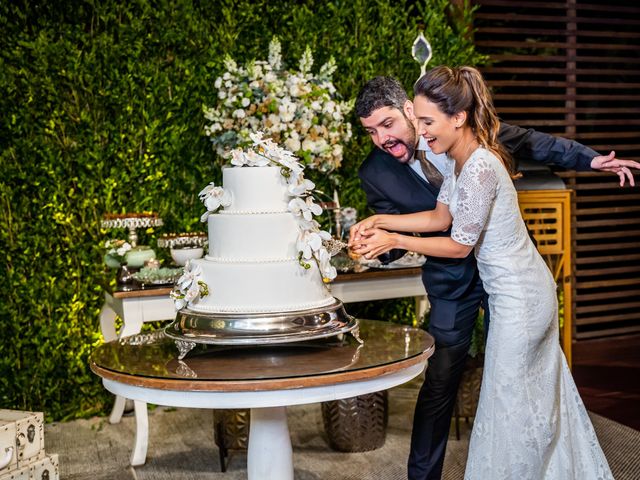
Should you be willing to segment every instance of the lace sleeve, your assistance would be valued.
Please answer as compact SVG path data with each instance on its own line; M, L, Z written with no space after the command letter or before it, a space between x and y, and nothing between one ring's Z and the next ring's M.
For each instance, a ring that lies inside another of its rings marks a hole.
M496 195L497 183L497 176L495 171L487 160L483 158L479 158L464 168L458 180L458 192L455 209L455 214L453 218L451 238L461 244L471 246L476 244L486 223Z
M450 194L453 187L451 180L451 172L445 172L443 182L440 189L437 201L446 205L449 205L450 201Z

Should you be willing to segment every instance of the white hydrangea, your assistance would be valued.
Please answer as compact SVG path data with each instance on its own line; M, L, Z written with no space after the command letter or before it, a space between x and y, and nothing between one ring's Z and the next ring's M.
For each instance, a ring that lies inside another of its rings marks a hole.
M301 142L296 138L288 138L285 142L285 147L293 151L297 151L301 149Z

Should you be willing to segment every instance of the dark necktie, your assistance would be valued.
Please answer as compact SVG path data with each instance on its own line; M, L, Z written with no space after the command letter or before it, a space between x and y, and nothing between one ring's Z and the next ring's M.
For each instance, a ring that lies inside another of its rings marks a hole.
M419 160L422 170L429 183L435 187L439 189L441 187L443 180L443 176L435 166L435 165L428 160L425 150L416 150L415 154L415 158Z

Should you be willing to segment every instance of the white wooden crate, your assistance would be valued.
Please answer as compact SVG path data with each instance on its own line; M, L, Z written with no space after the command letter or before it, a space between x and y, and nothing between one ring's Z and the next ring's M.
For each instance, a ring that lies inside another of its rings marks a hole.
M17 469L17 458L16 435L16 426L15 422L0 420L0 475Z
M42 412L34 412L0 409L0 468L0 475L24 466L36 460L40 460L45 457L44 444L44 424ZM13 451L12 458L8 458L12 449Z
M0 473L0 480L59 480L59 469L58 454L51 454L39 459L31 459L32 461L24 465L13 471L5 473Z
M29 480L59 480L59 469L58 454L48 454L43 459L35 461L32 465Z
M28 466L21 469L6 473L0 474L0 480L31 480L30 474L32 469Z

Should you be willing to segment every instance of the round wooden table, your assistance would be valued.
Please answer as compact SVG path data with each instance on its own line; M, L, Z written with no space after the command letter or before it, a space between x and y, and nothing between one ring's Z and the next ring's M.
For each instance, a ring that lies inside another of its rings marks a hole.
M364 343L360 344L350 335L300 343L264 346L225 346L199 345L182 360L178 360L178 350L173 341L161 335L137 335L102 345L95 350L91 359L91 369L102 378L105 388L113 393L136 401L176 407L207 408L251 408L247 467L249 480L293 480L292 451L286 416L286 406L343 399L387 389L409 381L423 371L434 349L434 339L424 330L376 321L360 320L360 337Z

